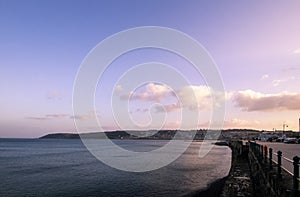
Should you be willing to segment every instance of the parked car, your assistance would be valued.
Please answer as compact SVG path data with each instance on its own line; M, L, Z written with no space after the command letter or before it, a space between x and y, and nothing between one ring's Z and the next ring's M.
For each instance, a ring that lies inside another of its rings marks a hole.
M284 141L284 143L295 144L293 143L298 143L298 140L295 138L286 138Z

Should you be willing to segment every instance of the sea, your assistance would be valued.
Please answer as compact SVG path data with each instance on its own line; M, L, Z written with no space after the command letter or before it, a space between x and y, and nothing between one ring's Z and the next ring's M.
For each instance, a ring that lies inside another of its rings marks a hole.
M99 196L103 197L110 196L126 197L133 196L157 196L172 197L188 195L198 191L204 190L211 183L228 175L231 163L231 150L225 146L214 146L210 152L204 157L199 158L199 149L202 142L193 142L185 152L178 159L166 166L156 170L145 172L128 172L119 170L106 165L93 156L84 145L80 139L0 139L0 196ZM115 140L115 143L123 147L129 147L129 149L139 151L148 148L152 150L162 146L167 142L160 140Z

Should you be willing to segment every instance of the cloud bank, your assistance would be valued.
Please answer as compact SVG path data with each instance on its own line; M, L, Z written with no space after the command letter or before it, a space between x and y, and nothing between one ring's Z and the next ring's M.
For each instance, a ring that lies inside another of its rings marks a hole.
M152 101L156 102L161 103L169 98L177 100L174 104L174 102L157 107L155 111L160 112L166 111L169 112L184 109L182 108L193 110L199 109L202 110L210 110L214 107L218 107L223 102L227 99L231 98L232 94L230 93L224 93L215 91L211 88L207 86L199 85L198 86L192 85L182 87L176 90L172 90L168 87L164 85L158 84L150 83L145 86L144 91L136 92L131 92L128 94L124 94L120 96L120 100L129 100ZM212 98L214 98L214 103L212 99Z
M82 115L76 115L76 116L68 114L47 114L43 116L31 116L25 117L25 119L38 120L50 120L57 119L55 120L60 119L69 119L67 118L71 119L82 120L87 120L93 118L94 116L93 112L90 112L90 113ZM99 117L98 113L97 116Z
M159 84L149 83L148 83L143 91L139 92L131 92L128 94L124 94L119 97L123 100L136 100L149 101L153 101L160 102L161 101L171 94L172 91L171 90L168 86Z
M246 90L244 91L240 91L235 95L234 100L239 108L240 108L244 111L249 111L247 112L256 111L272 111L293 110L300 110L300 92L296 93L283 92L276 94L265 94L251 90Z

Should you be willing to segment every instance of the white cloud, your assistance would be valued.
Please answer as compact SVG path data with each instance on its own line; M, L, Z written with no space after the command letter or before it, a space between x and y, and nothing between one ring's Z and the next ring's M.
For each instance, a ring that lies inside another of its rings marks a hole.
M183 107L185 107L191 109L198 109L196 108L205 109L212 109L211 94L210 88L209 88L206 86L186 86L177 91L177 95Z
M227 92L229 93L224 93L212 90L210 87L201 85L197 86L193 85L185 86L177 90L173 91L168 87L164 85L150 83L146 85L144 90L140 92L129 92L131 93L121 95L119 99L125 100L132 99L144 101L151 101L160 102L164 106L156 107L156 111L160 112L164 111L169 112L177 110L184 108L192 110L198 109L205 110L210 110L214 107L220 106L221 102L228 100L232 97L233 93ZM166 104L166 102L162 103L162 101L168 101L167 98L173 100L173 103ZM175 104L174 101L175 98L177 101ZM212 97L215 101L213 103Z
M300 48L299 48L293 51L295 52L292 53L296 54L300 54Z
M90 112L87 114L81 115L77 115L73 116L75 115L63 114L47 114L43 116L35 116L37 117L33 116L25 117L25 119L38 120L44 120L65 119L67 118L81 120L85 120L90 119L94 117L94 114L91 114L94 112ZM99 116L97 113L96 115L99 117Z
M49 118L62 118L69 117L69 115L67 114L49 114L44 117Z
M197 110L195 109L206 110L210 110L214 108L212 107L216 107L220 106L221 102L223 102L226 100L231 98L232 94L233 93L227 93L225 94L220 92L214 91L209 87L207 86L197 86L189 85L191 86L187 86L180 88L181 89L175 91L172 95L177 97L178 102L177 103L167 104L160 106L157 107L157 112L162 112L164 111L169 112L183 109L183 108L191 110ZM213 104L212 97L213 95L214 97L215 101Z
M300 108L300 92L291 93L287 92L283 92L276 94L265 94L258 92L257 92L250 90L246 90L244 91L240 91L235 95L234 100L236 102L237 106L241 108L244 111L266 111L287 110L299 110Z
M116 85L115 88L115 92L118 94L122 92L123 91L123 87L119 84L120 85Z
M171 90L165 85L156 84L152 83L148 83L146 87L147 91L148 92L154 95L164 95L170 92Z
M172 103L174 104L170 104L161 106L159 105L155 107L157 113L158 112L170 112L182 109L180 105L177 103Z
M264 74L261 78L261 80L264 80L270 77L269 76L268 74Z
M223 101L228 100L232 97L232 93L220 92L216 91L211 88L207 86L186 86L177 91L177 95L178 95L183 107L186 107L190 109L200 109L209 110L213 108L213 107L217 107L220 106L221 102L225 102Z
M83 120L87 120L92 118L92 116L90 115L74 115L76 116L73 115L68 117L72 118L70 119Z
M259 121L255 120L245 120L237 118L234 118L230 120L226 120L224 123L224 127L229 128L240 128L255 127L260 126L261 123Z
M274 87L276 87L280 85L281 83L287 81L284 79L279 79L277 80L273 80L272 83Z
M276 87L280 85L282 83L286 82L297 79L294 77L296 76L289 76L291 77L287 77L282 79L277 79L272 81L273 86Z
M25 119L36 120L46 120L49 118L45 117L41 117L27 116L29 117L25 117Z
M148 83L145 88L142 92L131 92L128 94L124 94L119 97L123 100L126 100L131 99L135 100L154 101L160 102L161 101L167 97L171 93L171 89L169 88L165 85L156 84L152 83Z

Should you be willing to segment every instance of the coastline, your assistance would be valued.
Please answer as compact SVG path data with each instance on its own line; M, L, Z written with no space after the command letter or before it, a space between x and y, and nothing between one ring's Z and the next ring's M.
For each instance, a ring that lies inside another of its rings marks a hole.
M184 197L219 197L224 191L225 184L228 179L228 178L232 172L233 166L234 166L233 163L234 162L233 157L233 150L232 152L232 158L231 163L230 170L227 176L224 177L216 180L208 184L206 188L196 191L190 193L185 195L182 196ZM220 146L227 146L230 148L231 148L228 143L223 141L218 141L220 142L216 142L215 145Z
M232 151L232 158L231 163L230 170L227 176L224 177L216 180L210 183L209 183L207 187L203 189L189 193L190 194L183 195L183 197L220 197L224 192L225 187L228 179L233 172L234 165L235 159L234 160L235 155L233 154L235 154L228 142L224 141L219 141L215 143L215 145L220 146L228 146Z
M109 139L132 140L173 140L175 135L177 135L176 139L188 140L193 139L194 141L201 140L209 140L207 139L216 140L231 140L235 138L241 139L248 139L257 138L259 135L259 131L255 130L233 129L221 130L221 134L219 130L205 130L161 130L137 131L139 130L129 132L121 130L100 132L82 133L52 133L48 134L38 137L40 139L78 139L82 138L89 139L105 139L109 138Z

